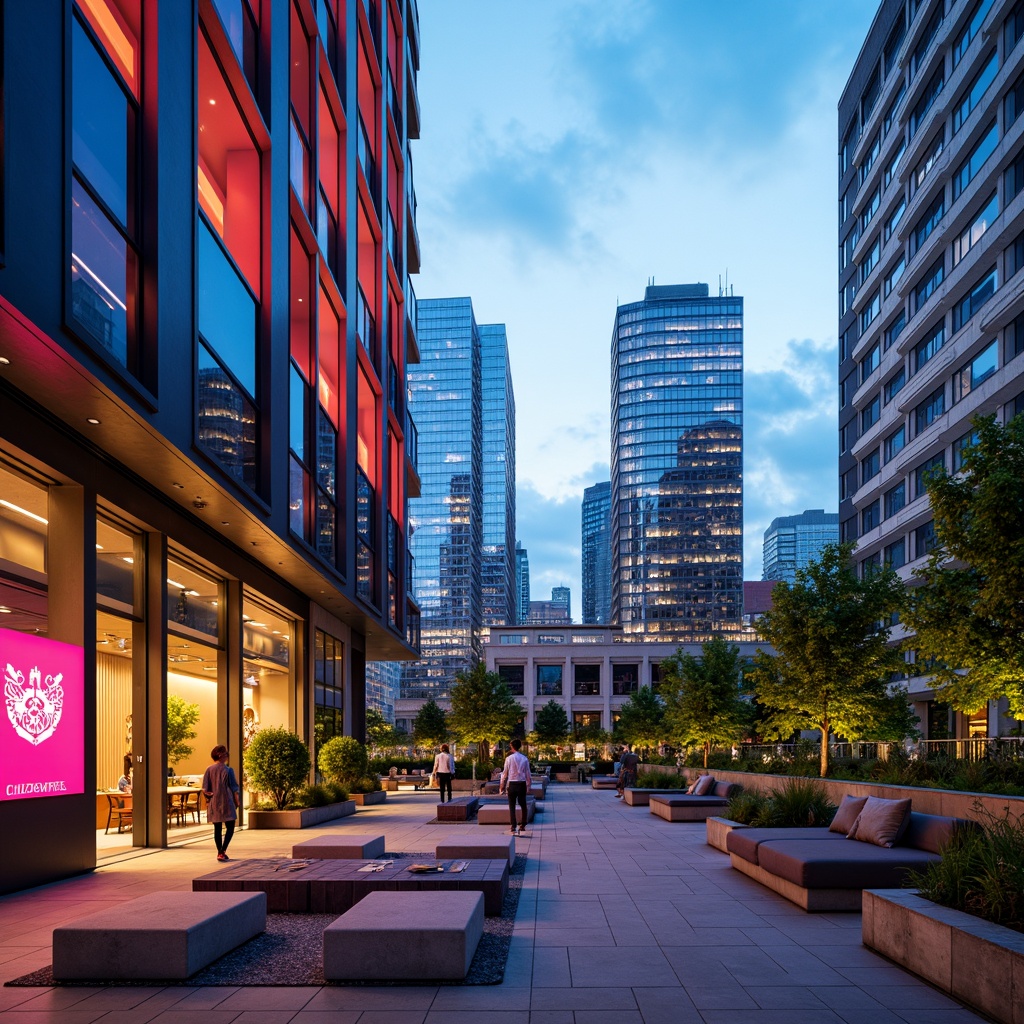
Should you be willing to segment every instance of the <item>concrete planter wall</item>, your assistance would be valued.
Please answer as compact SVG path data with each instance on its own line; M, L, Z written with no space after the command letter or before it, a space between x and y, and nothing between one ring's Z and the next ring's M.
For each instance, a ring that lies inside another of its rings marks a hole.
M352 799L342 802L329 804L323 807L307 808L299 810L272 811L249 811L247 817L247 825L249 829L300 829L354 814L356 809L356 804Z
M726 836L734 829L741 829L749 826L721 817L708 817L706 821L707 844L727 854Z
M387 792L383 790L366 793L356 793L350 795L350 800L358 806L369 806L384 803L387 797Z
M913 810L924 813L965 818L976 818L975 805L980 803L983 810L997 817L1009 816L1011 820L1024 818L1024 797L1017 797L865 782L799 777L823 787L830 801L838 806L844 795L871 796L893 799L911 798ZM710 773L717 779L740 784L745 790L766 793L775 792L795 777L709 769ZM677 769L664 766L642 766L645 770L677 775ZM683 769L682 774L691 779L703 773L703 769Z
M1024 1024L1024 934L933 903L921 897L913 890L864 890L863 895L862 937L863 943L957 999L1003 1024Z

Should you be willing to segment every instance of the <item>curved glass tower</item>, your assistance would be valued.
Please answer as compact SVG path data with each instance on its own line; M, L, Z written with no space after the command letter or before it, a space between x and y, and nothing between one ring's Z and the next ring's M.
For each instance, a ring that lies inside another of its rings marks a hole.
M671 640L697 640L740 630L742 615L742 402L743 298L732 296L709 297L707 284L647 286L644 301L618 306L612 339L611 374L612 616L626 633Z

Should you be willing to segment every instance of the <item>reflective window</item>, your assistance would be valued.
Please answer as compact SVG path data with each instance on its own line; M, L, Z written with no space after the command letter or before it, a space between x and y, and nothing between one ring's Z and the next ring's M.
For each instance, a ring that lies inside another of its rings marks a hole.
M97 596L102 603L115 603L131 613L135 613L139 604L135 583L137 575L135 567L139 554L137 535L103 516L98 516L96 547Z
M966 121L970 114L978 105L987 89L993 82L998 71L998 61L997 54L993 52L984 66L978 73L955 107L953 113L953 134L957 132Z
M996 372L998 365L998 345L996 341L992 341L986 348L965 365L953 377L953 402L959 401L980 385L985 380Z
M914 373L920 371L923 367L942 347L944 343L944 321L940 320L928 332L922 340L914 349Z
M916 433L919 434L945 412L944 394L944 387L941 386L916 407L915 412Z
M906 313L905 308L901 307L895 318L886 328L884 332L884 343L886 351L896 341L906 326Z
M217 640L219 636L218 604L220 599L219 582L175 556L167 559L167 573L168 628L179 633L190 630Z
M905 427L902 423L896 430L886 438L884 443L885 455L885 461L889 462L903 449L906 443L906 432Z
M958 198L967 187L993 152L998 144L999 136L997 123L993 121L967 158L959 167L953 177L953 199Z
M600 665L582 665L578 664L573 667L574 675L574 693L578 696L592 696L600 694Z
M959 330L972 318L993 295L998 286L998 276L996 268L992 267L953 308L953 329L954 333Z
M905 384L906 378L905 367L901 364L899 369L886 383L884 389L885 399L886 405L901 391Z
M959 472L964 468L965 456L969 449L978 443L980 436L979 431L973 430L957 440L953 443L953 473Z
M983 235L998 214L999 208L997 192L993 192L970 225L957 237L953 239L952 248L953 266L957 265Z
M884 552L884 561L891 569L900 569L906 562L905 542L904 537L885 547Z
M926 492L927 484L932 474L945 469L945 451L931 457L916 467L914 472L915 482L915 497L922 497Z
M973 40L978 35L985 18L992 6L992 0L978 0L969 20L954 45L952 52L952 67L957 67Z
M563 665L536 665L536 696L562 696Z
M919 312L944 279L944 259L941 255L936 262L926 271L925 275L913 290L915 312Z
M524 696L525 666L521 665L497 665L498 674L501 680L508 688L510 693L515 696Z
M876 499L863 509L861 513L861 535L865 534L874 529L880 524L880 501Z
M890 518L902 509L906 503L906 481L901 479L899 483L892 488L885 492L884 498L885 518Z

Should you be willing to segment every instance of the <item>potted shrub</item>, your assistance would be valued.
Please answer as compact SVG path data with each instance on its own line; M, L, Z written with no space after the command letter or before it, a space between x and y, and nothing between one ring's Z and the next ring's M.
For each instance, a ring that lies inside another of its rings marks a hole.
M330 802L322 803L321 794L312 795L313 787L306 787L311 764L307 747L297 736L283 727L263 729L254 736L244 755L244 769L247 786L252 790L270 795L271 799L265 803L257 803L248 813L248 827L253 828L301 828L354 813L355 805L342 794L332 793ZM342 800L333 800L336 795L342 795ZM314 799L322 806L313 806Z
M317 759L318 769L326 780L344 788L357 805L366 805L384 802L386 796L377 777L368 772L368 757L365 746L351 736L335 736L320 747Z

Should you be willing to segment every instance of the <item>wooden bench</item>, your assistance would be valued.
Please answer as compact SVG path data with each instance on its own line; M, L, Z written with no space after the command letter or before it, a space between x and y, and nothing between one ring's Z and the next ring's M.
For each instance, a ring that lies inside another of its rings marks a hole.
M446 803L438 803L437 808L437 821L468 821L477 810L480 800L474 796L454 798Z
M465 978L483 933L484 909L482 894L474 892L374 892L326 927L323 937L324 976L328 980L460 980Z
M53 975L56 980L140 980L185 979L266 929L267 897L263 892L174 892L155 892L81 918L54 929L52 939Z
M329 834L294 844L292 848L292 857L296 859L303 858L330 859L348 859L369 860L383 857L385 852L385 841L383 835L360 834Z

